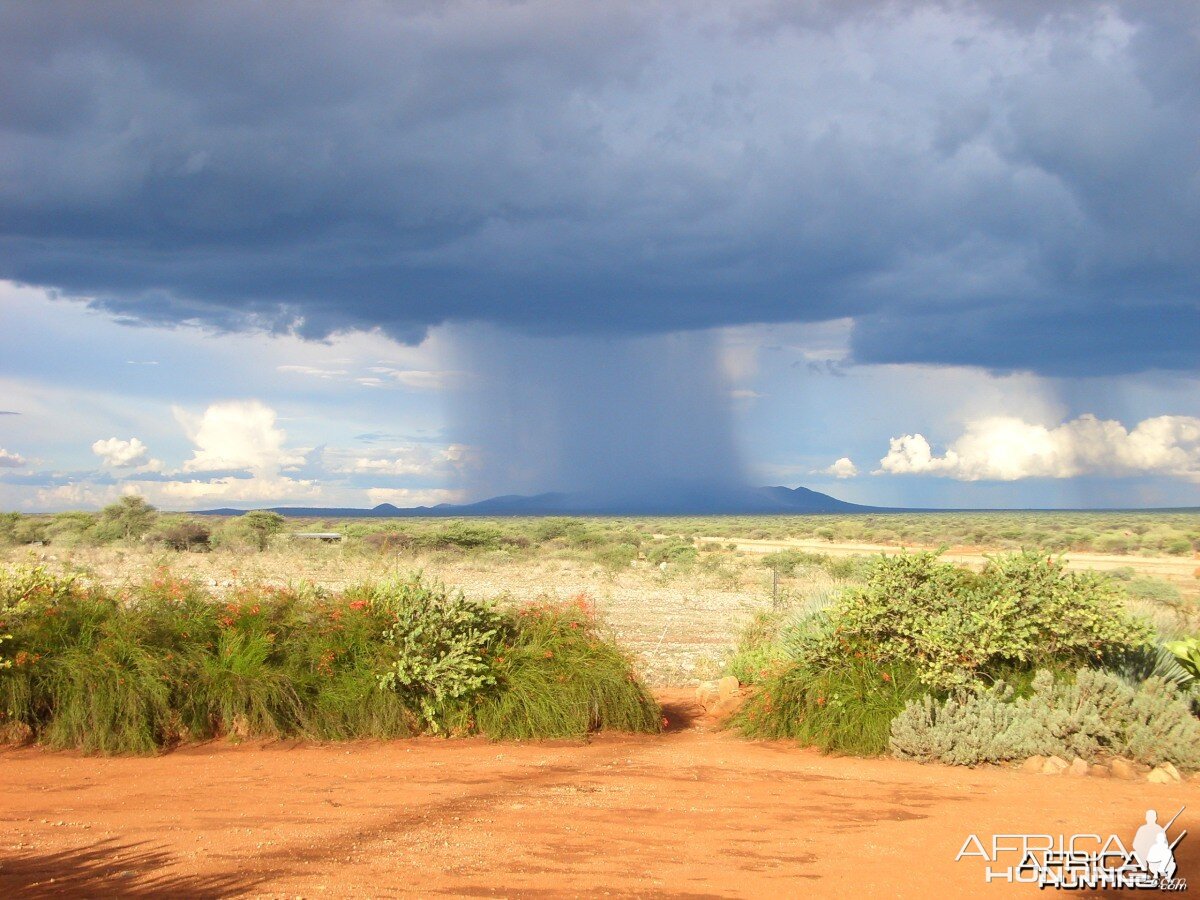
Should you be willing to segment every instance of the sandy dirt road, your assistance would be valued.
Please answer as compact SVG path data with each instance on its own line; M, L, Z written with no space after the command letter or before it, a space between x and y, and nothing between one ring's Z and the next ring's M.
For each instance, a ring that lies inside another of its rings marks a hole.
M953 860L968 834L1110 832L1131 836L1149 805L1171 813L1186 803L1183 826L1200 830L1200 783L1161 785L1091 778L1043 777L1000 768L956 769L880 760L833 759L785 744L747 743L690 718L695 712L678 695L668 708L673 729L662 737L604 736L586 744L419 740L384 743L204 745L149 759L93 758L26 748L0 753L0 896L349 897L437 896L964 897L1034 896L1036 889L984 883L982 862ZM1183 841L1179 873L1200 882L1200 841Z

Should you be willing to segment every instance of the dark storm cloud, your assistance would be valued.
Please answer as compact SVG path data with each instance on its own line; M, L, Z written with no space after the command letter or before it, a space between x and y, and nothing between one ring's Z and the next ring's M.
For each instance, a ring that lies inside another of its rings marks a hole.
M195 322L218 328L262 327L314 336L373 326L410 342L441 321L483 321L539 334L648 334L739 323L856 318L856 360L960 362L1070 374L1195 367L1200 285L1200 7L1194 4L940 3L579 4L567 3L221 4L8 4L0 19L0 276L83 295L132 324Z

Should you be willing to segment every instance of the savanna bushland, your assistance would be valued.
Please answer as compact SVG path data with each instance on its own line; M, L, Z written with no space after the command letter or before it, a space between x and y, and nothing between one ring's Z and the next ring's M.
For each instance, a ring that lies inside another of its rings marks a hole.
M832 751L968 763L1056 753L1093 758L1114 755L1200 768L1194 702L1200 515L1187 512L998 512L682 518L287 519L265 512L227 518L160 513L136 497L98 512L0 517L5 721L10 733L92 750L149 752L185 740L221 735L340 737L483 733L497 738L577 735L601 728L653 731L661 724L649 688L736 675L748 700L730 723L749 736L795 739ZM336 532L336 544L297 538L297 532Z

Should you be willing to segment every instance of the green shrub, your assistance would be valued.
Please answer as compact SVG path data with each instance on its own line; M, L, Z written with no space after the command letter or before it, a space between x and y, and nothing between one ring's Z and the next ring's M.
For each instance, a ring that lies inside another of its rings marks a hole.
M690 542L676 539L657 543L651 546L647 553L647 560L651 563L657 565L663 563L689 565L696 561L699 552Z
M1151 603L1175 606L1181 602L1181 594L1178 588L1168 582L1154 578L1136 577L1125 583L1124 588L1125 592L1130 599Z
M823 566L830 575L836 578L854 581L862 580L868 578L876 563L877 557L872 557L855 555L844 557L829 557L824 561Z
M913 668L902 664L884 666L865 658L852 658L842 663L822 668L794 664L768 677L730 722L749 738L792 739L828 752L867 756L887 753L893 719L912 701L924 692Z
M940 690L965 685L999 666L1018 664L1027 667L1066 662L1090 662L1149 643L1151 629L1125 612L1112 581L1087 573L1067 572L1062 561L1038 552L1025 552L991 559L979 574L938 561L936 553L904 554L877 560L864 587L846 590L830 609L827 626L802 649L807 656L829 664L857 652L884 663L912 661L926 685Z
M439 582L426 583L418 575L407 580L386 582L376 587L371 596L372 605L384 611L392 622L383 638L393 648L394 656L386 672L380 675L380 686L394 691L421 710L426 722L435 732L446 730L448 721L471 696L496 683L489 661L495 648L505 637L505 620L491 605L467 599L461 592L450 593Z
M594 555L597 562L609 571L614 572L628 569L633 561L637 558L638 550L637 546L627 543L619 543L606 546L596 550Z
M278 513L267 510L253 510L238 517L235 526L235 530L245 537L247 541L259 551L265 551L270 544L271 538L282 531L286 523L285 518Z
M418 542L424 547L437 550L454 548L471 551L476 550L493 550L500 547L504 534L499 528L481 523L455 521L438 529L434 532L421 535Z
M71 547L91 544L95 542L94 530L99 520L96 515L84 512L65 512L54 515L44 529L43 537L46 541L56 546Z
M1173 555L1181 555L1185 556L1191 554L1195 548L1192 540L1181 536L1167 540L1163 548L1166 553Z
M1001 682L989 688L955 696L941 702L930 696L909 703L891 724L891 749L897 757L964 765L1026 758L1035 755L1079 756L1090 761L1106 755L1126 756L1153 765L1168 761L1190 769L1200 767L1200 721L1191 714L1190 705L1171 684L1154 677L1135 688L1114 674L1096 669L1080 669L1072 680L1057 680L1048 672L1038 672L1031 697L1015 697L1011 687Z
M761 559L761 563L766 567L777 571L781 576L788 577L792 576L797 568L801 567L825 565L829 560L828 555L794 550L784 550L764 555Z
M151 530L157 517L157 511L141 497L136 495L125 495L117 502L106 507L101 511L99 520L95 526L94 533L99 541L114 541L119 540L130 541L140 538Z
M206 551L210 549L211 530L200 523L184 521L171 524L164 527L153 535L153 540L172 550L179 551Z

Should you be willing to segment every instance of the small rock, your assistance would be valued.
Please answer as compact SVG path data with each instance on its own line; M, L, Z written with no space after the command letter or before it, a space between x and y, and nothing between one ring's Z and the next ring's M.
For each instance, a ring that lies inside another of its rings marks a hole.
M1085 776L1089 774L1089 764L1080 757L1076 757L1071 763L1067 771L1067 773L1073 776Z
M701 705L706 707L713 703L721 696L716 682L707 681L709 682L703 682L696 688L696 699Z
M1138 777L1137 769L1131 761L1121 758L1116 758L1111 761L1110 770L1113 776L1119 778L1127 780L1132 780Z
M1089 770L1089 774L1094 777L1099 777L1106 778L1111 777L1112 773L1107 766L1100 764L1093 764Z
M706 708L706 712L715 719L723 719L727 717L737 710L741 705L741 701L738 696L734 695L728 697L722 698L712 705Z
M717 685L719 696L723 700L737 693L740 688L740 683L737 677L733 676L725 676L718 681Z
M1171 777L1173 781L1178 782L1182 781L1182 776L1174 765L1168 761L1161 764L1159 768L1167 772Z
M1146 776L1146 780L1151 783L1162 784L1173 784L1174 780L1169 773L1161 767L1157 767Z
M1060 774L1069 768L1069 764L1063 759L1057 756L1051 756L1044 762L1042 770L1042 774L1049 775L1056 775Z
M1038 755L1027 758L1021 765L1022 771L1033 774L1037 774L1041 772L1046 761L1046 757Z

